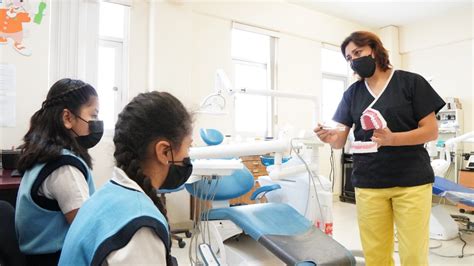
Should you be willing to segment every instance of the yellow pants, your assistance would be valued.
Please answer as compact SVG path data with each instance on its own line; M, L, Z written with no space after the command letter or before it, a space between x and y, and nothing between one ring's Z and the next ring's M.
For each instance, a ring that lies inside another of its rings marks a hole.
M375 189L355 188L359 229L365 260L367 266L375 266L394 265L393 257L394 247L394 223L396 227L401 264L409 266L428 265L429 237L429 221L431 209L432 195L432 184L410 187L399 187L379 189Z

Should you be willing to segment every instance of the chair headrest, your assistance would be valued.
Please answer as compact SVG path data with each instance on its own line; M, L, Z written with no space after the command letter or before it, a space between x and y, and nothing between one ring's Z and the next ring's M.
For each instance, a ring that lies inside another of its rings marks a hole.
M202 180L189 184L186 184L185 187L190 194L201 199L206 200L211 200L211 194L215 194L214 200L227 200L235 198L245 194L253 188L254 184L254 178L250 171L246 168L235 171L232 175L220 177L218 181L216 179L212 180L209 185L208 181Z
M223 142L224 138L223 134L219 131L220 130L210 128L206 129L202 128L200 130L200 135L203 140L206 144L211 146L213 145L217 145Z

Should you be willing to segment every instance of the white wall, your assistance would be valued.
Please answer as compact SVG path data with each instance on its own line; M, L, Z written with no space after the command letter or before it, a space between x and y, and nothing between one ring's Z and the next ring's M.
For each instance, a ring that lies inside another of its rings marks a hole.
M155 1L151 3L150 31L153 35L150 41L150 81L152 89L170 91L192 110L196 110L203 98L213 91L215 69L222 67L233 81L233 71L231 57L231 26L233 21L281 32L278 43L278 89L311 94L319 96L321 83L320 56L321 43L331 43L338 46L347 35L356 30L371 30L366 27L305 9L298 6L282 2L264 3L260 2L228 3L209 2L203 3L175 3ZM290 123L298 128L313 129L313 105L309 102L290 100L277 100L279 125ZM232 98L227 97L229 115L222 116L195 115L194 138L196 146L202 144L198 134L199 128L213 126L227 133L232 131ZM183 207L182 202L190 202L186 191L169 195L167 201L171 223L189 218L189 209ZM328 148L321 151L321 173L327 175L329 171ZM295 110L302 115L295 116Z
M12 43L0 46L0 64L13 64L16 68L16 127L0 127L0 148L9 148L20 145L23 137L26 133L29 127L29 120L33 113L39 109L43 100L45 99L48 89L48 82L49 40L49 25L50 17L45 15L40 25L36 24L32 22L24 24L24 37L23 42L32 52L32 56L25 56L21 55L12 48ZM36 8L38 1L29 1L30 12L34 14L34 8ZM49 1L45 1L49 7Z
M464 132L474 131L474 104L473 71L473 36L472 10L468 9L458 13L453 13L434 19L403 27L400 30L400 51L402 55L402 61L403 69L419 73L425 77L433 77L432 85L437 92L443 97L458 97L462 102L464 117ZM465 150L472 150L472 146L465 145Z

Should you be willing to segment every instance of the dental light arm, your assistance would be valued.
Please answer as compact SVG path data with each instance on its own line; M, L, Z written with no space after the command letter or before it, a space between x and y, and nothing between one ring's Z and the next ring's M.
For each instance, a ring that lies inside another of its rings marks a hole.
M231 85L230 79L228 77L222 69L218 69L216 72L216 77L215 84L217 93L221 93L224 91L231 95L238 93L265 96L269 96L278 97L299 99L310 100L317 102L318 98L316 96L312 95L281 91L271 90L262 90L247 88L243 88L239 89L235 88Z
M444 147L446 159L449 162L451 162L451 158L450 153L458 143L465 142L472 142L474 139L474 131L468 133L461 135L461 136L450 139L445 142L445 147Z
M474 138L474 131L467 133L462 135L458 137L453 138L446 141L445 144L447 146L451 146L457 143L462 142L468 140L468 142L470 138Z
M308 100L314 103L315 107L314 118L314 123L316 123L317 115L319 112L319 105L318 98L314 95L308 94L296 93L288 91L272 90L264 90L252 88L234 88L230 80L226 74L222 69L218 69L215 74L214 87L215 92L207 96L200 106L201 109L205 109L211 105L211 99L219 98L223 98L223 102L224 106L220 106L216 107L222 111L225 107L225 100L223 96L225 94L232 96L236 94L259 95L259 96L276 97L293 99ZM217 111L216 114L220 113L222 112Z
M305 165L296 165L298 166L289 167L284 169L271 171L269 174L269 177L274 180L279 179L291 177L295 177L294 176L307 171L307 169ZM310 171L315 172L318 170L316 164L315 166L314 164L309 166Z
M189 154L192 159L214 159L245 156L252 155L261 155L273 152L278 153L282 153L290 150L290 146L289 141L281 140L274 140L272 141L266 141L245 143L241 143L221 145L209 146L203 147L191 148Z
M306 167L300 165L298 166L288 167L284 169L280 169L283 153L290 151L291 147L290 140L284 139L267 141L231 144L211 146L191 148L189 154L192 159L200 161L201 164L203 159L215 159L210 161L211 165L214 162L219 162L216 159L228 158L253 155L263 155L269 153L275 153L275 170L270 173L270 177L275 180L283 178L307 171ZM315 144L311 141L301 139L302 144ZM310 171L316 171L317 167L314 165L310 165Z

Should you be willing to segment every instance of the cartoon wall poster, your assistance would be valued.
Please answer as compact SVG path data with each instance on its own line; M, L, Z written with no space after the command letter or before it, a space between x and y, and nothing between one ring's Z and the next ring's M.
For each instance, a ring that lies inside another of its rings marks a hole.
M0 0L0 46L9 46L9 40L12 45L13 49L23 56L30 56L32 53L31 49L24 43L24 25L33 22L37 24L41 24L46 8L46 4L43 0L37 4L32 13L29 12L29 6L26 2L26 0Z

